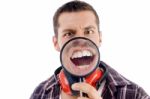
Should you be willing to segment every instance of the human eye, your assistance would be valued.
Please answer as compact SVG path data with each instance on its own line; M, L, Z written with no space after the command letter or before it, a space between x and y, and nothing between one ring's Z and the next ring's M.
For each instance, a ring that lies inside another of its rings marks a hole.
M66 37L72 37L74 33L72 32L66 32L66 34L65 32L63 36Z
M87 31L86 29L85 34L89 35L94 33L94 30L90 29L88 30Z

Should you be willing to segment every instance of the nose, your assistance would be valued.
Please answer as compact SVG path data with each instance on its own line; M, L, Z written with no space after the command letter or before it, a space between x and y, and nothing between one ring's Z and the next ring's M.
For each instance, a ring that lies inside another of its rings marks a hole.
M76 33L76 37L85 37L84 33L85 32L81 30Z

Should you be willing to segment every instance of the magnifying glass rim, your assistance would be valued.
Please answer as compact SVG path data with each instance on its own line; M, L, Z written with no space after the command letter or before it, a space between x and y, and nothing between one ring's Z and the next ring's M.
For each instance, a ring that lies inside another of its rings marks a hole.
M65 71L76 77L83 77L87 76L93 72L99 65L100 61L100 53L99 49L95 43L91 40L87 38L83 37L77 37L73 38L67 41L63 46L60 52L60 61L62 66ZM84 75L78 75L74 74L67 70L63 64L62 59L62 53L67 44L74 40L76 40L77 39L88 40L89 41L96 47L98 54L98 58L97 63L94 69L88 73Z

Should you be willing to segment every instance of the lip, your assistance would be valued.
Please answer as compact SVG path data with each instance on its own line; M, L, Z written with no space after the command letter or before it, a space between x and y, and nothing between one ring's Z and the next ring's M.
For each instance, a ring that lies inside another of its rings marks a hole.
M80 62L81 63L81 61L83 61L83 57L87 59L84 59L86 61L87 60L91 61L91 60L94 60L96 52L92 48L87 48L86 46L85 48L71 48L70 51L68 51L69 57L70 58L70 62L75 65L74 66L80 66L80 64L79 65L75 64L75 62L73 62L73 60L79 63ZM90 53L90 55L83 55L84 52L86 51L86 52L89 52ZM75 57L74 54L77 54L80 53L81 54L76 56L76 59ZM87 62L88 65L90 65L90 62ZM82 64L82 65L86 65L86 64ZM86 67L86 66L83 66L83 67ZM80 60L78 60L79 58ZM89 64L88 63L89 63Z
M77 66L72 62L70 60L69 64L71 65L67 66L68 71L72 74L75 75L83 76L88 74L95 68L95 64L93 62L87 65Z
M66 70L67 68L69 72L70 71L72 74L79 75L85 75L92 71L95 67L95 62L94 62L96 59L96 52L91 48L71 48L68 53L70 58L67 59L69 65L66 66ZM87 50L91 52L93 56L91 57L93 57L92 62L91 62L88 64L80 65L82 66L78 65L78 66L74 64L71 60L72 55L76 52L79 51L85 51L83 50Z
M76 58L70 58L70 60L75 66L79 67L80 66L85 67L86 65L90 65L94 60L95 55L94 57L94 55L90 56L84 56Z

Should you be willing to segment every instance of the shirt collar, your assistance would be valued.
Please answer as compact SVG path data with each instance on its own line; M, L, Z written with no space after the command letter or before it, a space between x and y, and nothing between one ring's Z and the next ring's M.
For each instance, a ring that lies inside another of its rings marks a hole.
M54 86L57 85L59 85L59 82L58 75L62 68L62 66L58 67L55 71L53 76L52 77L48 79L47 84L44 85L46 85L45 88L47 90L48 90Z
M131 85L131 82L124 77L112 68L110 66L103 62L100 63L104 66L105 66L108 72L106 78L106 83L109 87L111 91L112 92L114 93L118 90L116 89L118 86L122 86Z

